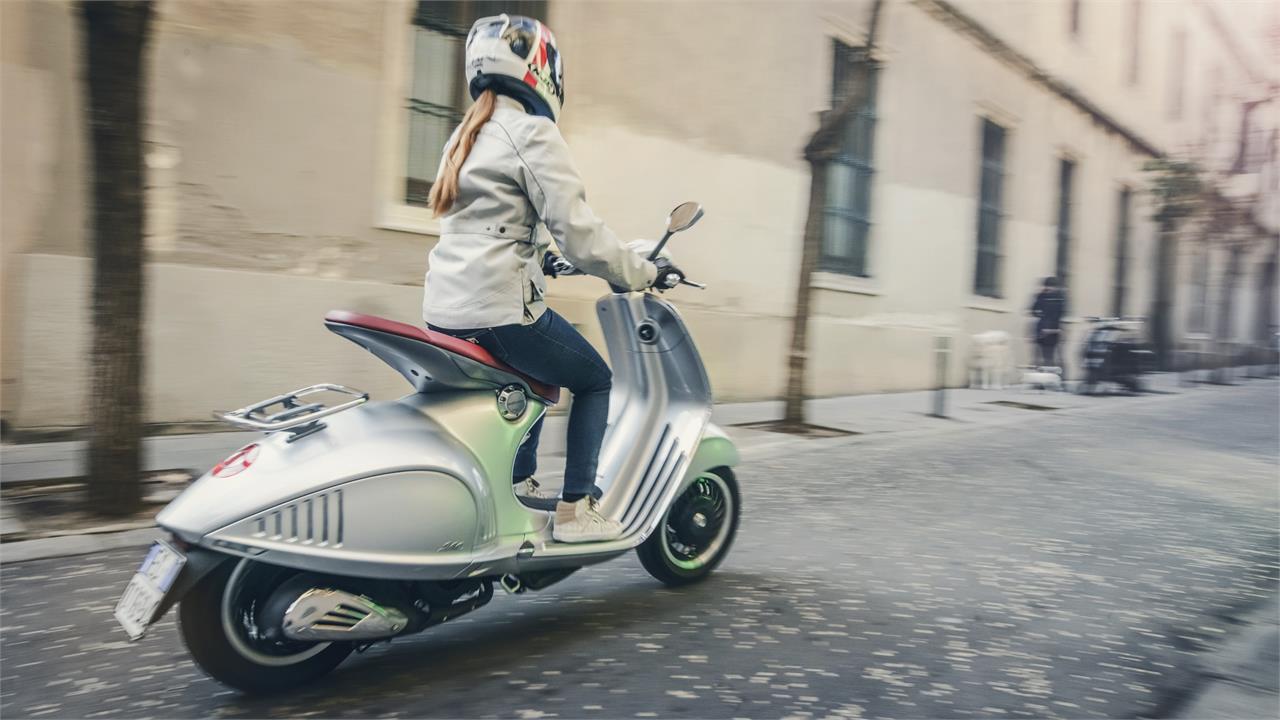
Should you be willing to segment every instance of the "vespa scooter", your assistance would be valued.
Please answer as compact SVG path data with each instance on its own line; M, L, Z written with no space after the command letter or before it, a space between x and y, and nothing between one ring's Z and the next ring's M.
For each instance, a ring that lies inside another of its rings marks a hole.
M248 693L279 691L323 676L358 648L422 630L475 610L493 598L495 584L511 594L542 589L580 569L635 549L648 573L670 586L702 580L726 557L737 530L741 501L733 470L739 456L731 440L710 421L712 396L705 368L688 330L673 307L651 292L612 292L595 304L614 372L609 424L599 461L600 512L623 525L622 537L595 543L563 544L552 540L552 504L516 497L511 486L515 452L536 421L558 400L559 390L518 373L473 343L382 318L335 310L324 319L328 328L395 368L416 391L396 401L369 404L367 394L338 385L316 385L218 415L233 425L267 433L206 472L158 515L156 524L171 535L153 546L119 602L114 615L133 640L176 604L181 637L196 663L213 678ZM699 205L685 202L673 211L656 254L673 234L690 228L703 214ZM322 393L342 398L335 405L315 401Z

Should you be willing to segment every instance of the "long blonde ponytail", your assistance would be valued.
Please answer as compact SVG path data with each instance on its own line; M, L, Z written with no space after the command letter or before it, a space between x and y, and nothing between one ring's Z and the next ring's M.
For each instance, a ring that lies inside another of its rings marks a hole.
M469 155L481 128L492 116L495 108L496 96L492 90L485 90L481 94L465 113L455 142L445 151L445 160L441 165L437 176L428 194L428 204L436 217L443 215L452 207L458 196L458 184L460 169Z

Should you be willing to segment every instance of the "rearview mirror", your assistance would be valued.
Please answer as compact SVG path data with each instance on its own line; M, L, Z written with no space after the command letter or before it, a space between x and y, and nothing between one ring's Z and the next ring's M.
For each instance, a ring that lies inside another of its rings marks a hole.
M703 210L700 204L695 202L685 202L673 209L668 218L667 233L673 233L683 231L695 224L703 216Z

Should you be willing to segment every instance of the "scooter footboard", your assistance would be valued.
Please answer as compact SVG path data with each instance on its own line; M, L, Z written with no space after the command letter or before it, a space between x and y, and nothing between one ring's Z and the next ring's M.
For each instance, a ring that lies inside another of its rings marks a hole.
M616 540L586 545L578 545L547 542L537 548L534 555L520 558L521 572L581 565L604 561L638 546L648 537L648 532L628 533ZM719 468L732 468L739 463L739 454L731 439L716 425L707 422L703 433L687 462L678 482L667 486L671 492L651 521L655 525L669 506L670 499L676 497L702 476Z

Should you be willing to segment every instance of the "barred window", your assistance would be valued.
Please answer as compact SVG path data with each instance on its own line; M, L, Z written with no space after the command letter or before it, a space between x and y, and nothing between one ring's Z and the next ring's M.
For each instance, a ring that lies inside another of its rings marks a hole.
M1171 120L1181 120L1183 116L1185 100L1186 75L1189 64L1187 57L1188 50L1187 35L1185 29L1179 29L1174 36L1170 51L1169 82L1167 100L1167 118Z
M1131 189L1123 188L1118 192L1116 233L1114 255L1114 273L1112 307L1112 316L1123 317L1127 292L1127 270L1129 254L1129 241L1131 229L1130 213L1131 199Z
M1125 80L1127 85L1133 86L1139 82L1140 76L1143 29L1143 0L1130 0L1128 27L1129 55Z
M491 0L419 0L414 15L413 65L410 96L406 100L406 108L409 116L405 192L405 203L424 207L445 146L453 130L460 122L470 99L463 74L464 46L466 34L476 19L504 13L529 16L545 21L547 9L546 1L495 2Z
M822 251L819 258L819 270L866 277L869 273L867 261L870 214L871 187L874 173L872 162L875 122L876 69L873 65L869 70L866 101L847 121L842 130L841 146L837 155L827 166L827 189L825 201ZM856 58L855 49L837 41L835 45L833 77L833 105L837 105L843 100L849 78L856 69Z
M996 298L1001 297L1000 277L1002 254L1000 238L1000 229L1002 216L1004 165L1006 132L1004 128L988 119L982 119L982 146L978 210L974 294Z
M1059 167L1057 232L1056 233L1056 255L1055 268L1056 274L1064 291L1069 288L1071 258L1073 189L1075 162L1068 159L1061 159ZM1068 292L1068 302L1071 296Z

